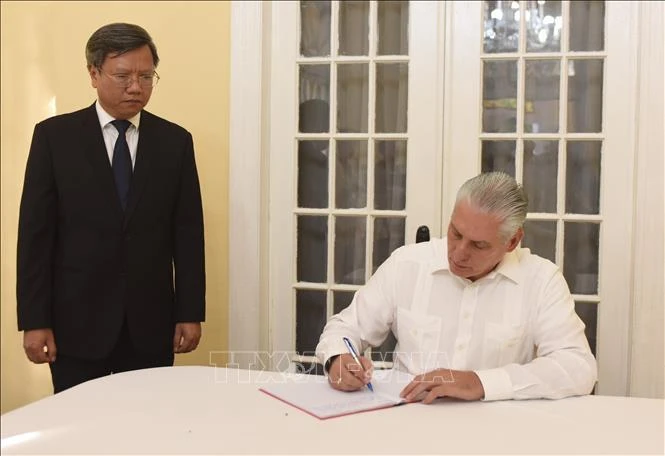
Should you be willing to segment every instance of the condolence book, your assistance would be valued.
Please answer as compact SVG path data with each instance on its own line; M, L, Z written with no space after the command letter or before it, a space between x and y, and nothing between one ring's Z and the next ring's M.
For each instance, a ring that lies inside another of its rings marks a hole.
M352 392L344 392L333 389L328 382L326 377L316 376L285 377L283 381L264 385L259 390L305 412L319 419L327 419L356 413L382 409L402 404L407 402L398 395L402 390L414 377L407 373L394 370L384 370L382 371L375 371L372 378L373 392L366 388Z

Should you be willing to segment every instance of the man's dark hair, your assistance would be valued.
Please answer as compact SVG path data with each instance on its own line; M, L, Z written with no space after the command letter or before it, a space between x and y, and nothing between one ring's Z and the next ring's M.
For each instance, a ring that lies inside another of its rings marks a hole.
M159 60L156 47L151 37L146 30L137 25L125 23L113 23L104 26L95 31L88 40L86 47L86 59L88 68L94 67L100 68L109 54L120 55L148 44L151 51L155 68L157 67Z

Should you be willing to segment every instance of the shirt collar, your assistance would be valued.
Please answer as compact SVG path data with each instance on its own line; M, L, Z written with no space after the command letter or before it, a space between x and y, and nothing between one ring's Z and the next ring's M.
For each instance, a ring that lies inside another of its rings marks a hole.
M506 254L498 265L489 273L485 277L492 279L498 274L500 274L516 283L521 281L523 274L519 266L520 260L518 252L519 247ZM435 241L434 247L436 260L432 261L430 267L430 273L434 273L443 270L450 271L447 253L446 237Z
M447 252L447 248L446 239L445 237L441 239L432 240L433 246L435 250L434 258L436 259L431 262L431 267L430 272L434 273L441 270L449 270L449 266Z
M516 283L520 282L523 276L523 274L519 266L520 262L518 252L519 248L517 248L512 251L504 255L503 259L496 268L489 273L486 277L493 278L496 274L500 274Z
M106 112L102 107L98 100L97 100L95 104L96 111L99 119L100 125L102 129L112 121L116 119ZM141 113L140 111L136 115L131 118L127 120L137 129L139 128Z

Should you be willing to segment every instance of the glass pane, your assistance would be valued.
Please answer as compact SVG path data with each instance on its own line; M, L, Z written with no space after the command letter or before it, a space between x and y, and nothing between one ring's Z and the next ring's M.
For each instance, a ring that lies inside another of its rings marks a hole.
M299 355L314 355L317 344L326 322L326 291L312 290L296 290L296 350Z
M369 1L343 1L339 3L339 55L368 55L369 51Z
M537 212L556 213L557 193L558 149L558 142L541 140L535 141L524 140L524 156L523 183L524 189L528 197L528 212Z
M394 218L382 217L374 219L374 245L372 253L373 260L372 261L373 273L376 272L377 268L386 260L395 249L405 244L405 218Z
M378 55L408 55L408 34L409 16L408 1L386 1L377 2L378 10Z
M524 236L521 243L522 247L529 248L531 252L549 260L555 263L556 243L556 221L548 221L526 220L524 224Z
M527 52L557 52L561 50L561 32L563 21L562 22L561 1L544 1L531 1L527 2L527 8L525 12L525 16L527 45Z
M599 51L604 49L604 25L605 1L587 1L577 0L570 2L570 51Z
M405 133L407 129L408 85L408 63L376 63L376 120L375 131L382 133Z
M589 302L579 302L575 301L575 311L585 325L585 334L590 346L592 353L596 356L596 345L597 323L598 304Z
M602 120L603 60L597 59L587 59L585 60L569 60L568 65L569 86L568 103L568 132L601 132Z
M581 214L599 214L600 192L601 154L601 141L569 141L567 145L566 186L566 212Z
M337 314L350 305L355 294L355 292L351 291L333 291L333 314Z
M560 60L526 60L525 96L524 131L536 133L543 132L559 132L559 102Z
M375 141L375 185L374 189L375 195L374 208L382 210L401 210L405 209L406 196L406 182L407 144L405 140L397 140L393 141L385 140Z
M500 61L484 61L483 70L483 132L516 132L517 70L517 60L502 60Z
M335 252L334 261L335 283L350 284L356 284L361 285L365 283L365 263L366 241L366 220L364 216L359 217L336 217L335 222Z
M301 215L297 217L297 281L309 282L326 283L327 269L327 216L307 216Z
M300 84L299 127L299 131L305 133L320 133L329 131L329 104L328 102L330 94L330 65L300 65Z
M331 8L330 1L300 1L300 7L301 29L300 54L305 57L318 56L330 56L330 28Z
M335 207L344 209L351 208L365 208L367 205L367 141L363 140L357 141L341 141L337 141L336 164L335 201Z
M505 0L484 1L484 32L483 36L484 52L489 53L516 52L518 48L519 38L519 3Z
M328 155L328 140L318 141L303 140L298 142L298 207L307 208L324 208L328 207L328 176L329 172Z
M594 295L598 293L598 264L599 242L599 225L594 223L565 222L564 229L564 276L573 294L590 294Z
M481 167L481 172L498 171L502 171L514 177L515 177L515 155L516 141L512 140L506 141L497 141L483 140L482 145L481 158L482 162Z
M368 76L368 64L341 64L337 66L338 72L337 94L338 98L337 111L337 131L347 133L366 133L368 128L368 101L369 85Z
M385 341L377 348L372 350L371 357L372 361L377 362L393 362L393 354L397 341L391 330L388 335Z

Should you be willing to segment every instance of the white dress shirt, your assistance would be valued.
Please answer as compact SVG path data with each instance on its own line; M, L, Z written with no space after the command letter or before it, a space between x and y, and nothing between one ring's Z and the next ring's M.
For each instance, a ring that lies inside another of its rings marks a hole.
M398 342L394 356L394 367L415 375L441 368L476 371L485 391L485 400L545 398L559 398L590 393L596 381L597 367L584 333L584 325L574 310L574 302L564 279L557 266L523 248L506 254L500 264L486 276L474 282L454 275L449 269L445 238L404 246L396 250L356 294L350 306L331 318L325 327L317 347L317 356L323 364L332 356L347 352L341 337L348 336L364 352L369 346L378 347L392 330Z
M118 131L111 122L116 119L106 112L97 100L95 104L96 109L102 131L107 152L111 166L115 143L118 137ZM136 158L139 135L139 129L141 111L133 117L128 119L131 124L126 133L126 138L129 148L133 169L135 164Z

